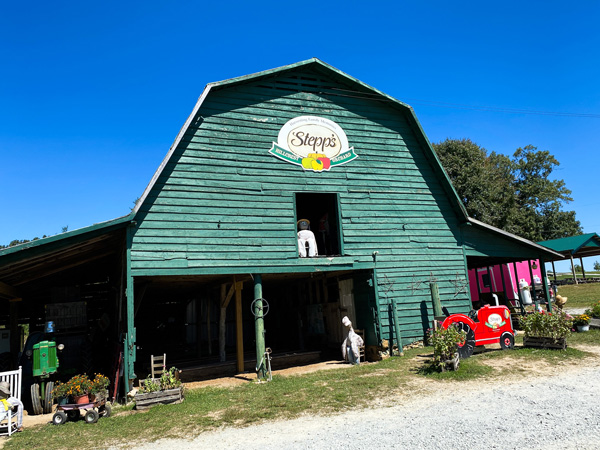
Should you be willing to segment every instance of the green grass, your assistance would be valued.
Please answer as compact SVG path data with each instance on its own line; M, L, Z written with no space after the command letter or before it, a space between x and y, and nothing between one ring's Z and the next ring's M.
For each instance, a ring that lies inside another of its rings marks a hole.
M568 341L568 345L583 345L600 346L600 329L591 329L587 332L579 332L573 333L569 336Z
M600 283L587 283L589 284L570 285L558 286L558 294L564 297L568 297L568 301L565 305L565 309L574 308L589 308L591 304L599 300L600 300Z
M48 450L65 449L105 448L110 445L127 445L164 438L192 437L202 432L224 426L243 426L262 421L297 417L303 414L326 414L344 411L350 404L354 408L368 407L375 399L380 404L391 404L416 394L431 383L460 382L466 380L484 380L506 375L527 375L526 371L514 360L544 360L551 364L565 360L572 364L584 364L588 354L571 348L564 351L523 349L518 347L512 351L485 351L461 362L459 371L439 373L426 368L432 352L430 347L407 350L404 357L391 358L380 362L287 377L275 376L271 383L250 383L232 388L204 388L186 391L184 403L176 405L160 405L145 411L132 411L130 407L118 407L113 409L113 417L100 419L95 425L85 424L82 420L58 426L48 425L29 428L8 440L4 446L5 450L43 448ZM574 334L568 342L600 345L600 332L595 330L588 333Z

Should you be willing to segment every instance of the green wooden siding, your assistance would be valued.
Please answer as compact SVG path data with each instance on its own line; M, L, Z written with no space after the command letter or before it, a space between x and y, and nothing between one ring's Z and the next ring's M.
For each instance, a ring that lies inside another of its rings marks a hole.
M433 276L437 279L443 304L455 311L468 309L469 299L467 292L458 293L452 279L466 279L465 265L456 212L422 147L405 113L387 101L373 99L361 92L347 93L354 85L346 85L306 68L300 68L293 72L211 91L136 216L138 224L133 240L131 256L133 274L264 273L374 267L373 252L378 251L376 264L381 305L380 318L384 332L389 329L387 306L393 296L398 301L403 339L417 339L423 336L422 310L431 308L428 282ZM343 128L359 157L354 161L321 173L311 172L278 159L268 153L282 126L289 120L300 115L313 115L331 119ZM334 193L339 195L344 254L341 258L300 260L297 255L294 198L296 192Z

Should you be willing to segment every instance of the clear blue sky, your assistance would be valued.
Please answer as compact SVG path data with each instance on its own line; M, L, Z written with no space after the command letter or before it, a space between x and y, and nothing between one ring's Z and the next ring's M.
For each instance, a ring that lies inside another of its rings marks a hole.
M562 163L554 175L564 180L576 199L565 208L575 210L585 232L600 232L598 169L600 136L600 1L563 2L559 1L455 2L440 1L346 2L183 2L137 2L5 2L0 15L0 46L2 66L0 73L0 243L59 233L65 225L71 230L127 214L152 177L206 84L316 57L412 106L432 143L449 138L469 138L489 150L511 155L516 148L530 144L551 152Z

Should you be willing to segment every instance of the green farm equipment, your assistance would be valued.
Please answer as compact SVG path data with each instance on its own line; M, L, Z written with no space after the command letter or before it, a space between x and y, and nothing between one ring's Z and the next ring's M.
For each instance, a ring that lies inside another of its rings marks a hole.
M44 340L34 344L31 357L32 361L32 373L34 380L31 386L31 394L32 406L34 414L46 414L51 412L53 403L52 392L54 385L53 379L58 370L59 364L57 350L62 350L63 344L56 345L56 341Z

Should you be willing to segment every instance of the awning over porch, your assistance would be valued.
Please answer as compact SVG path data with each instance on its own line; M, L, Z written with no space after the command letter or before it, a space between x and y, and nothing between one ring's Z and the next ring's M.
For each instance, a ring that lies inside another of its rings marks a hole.
M544 262L562 259L561 254L539 244L471 218L469 218L469 223L462 226L463 245L468 269L486 269L489 274L494 266L511 263L515 277L517 272L516 262L527 261L528 270L533 278L532 261L540 260L542 289L539 293L541 297L545 298L550 311L551 308L550 293L545 270ZM500 269L501 279L501 289L504 293L503 298L508 299L507 291L517 291L519 296L519 304L523 313L523 301L520 290L515 286L516 280L505 280L504 275L504 270ZM481 299L481 293L479 282L477 280L477 289ZM532 282L534 300L536 298L535 287Z
M575 271L574 258L579 258L581 264L583 279L586 279L583 258L600 255L600 237L595 233L589 233L580 235L539 242L539 244L563 255L557 260L571 260L571 267L575 283L578 283Z
M471 218L469 218L469 223L462 227L463 242L467 259L467 264L469 268L483 267L517 261L534 260L553 261L563 259L561 254L547 247Z

